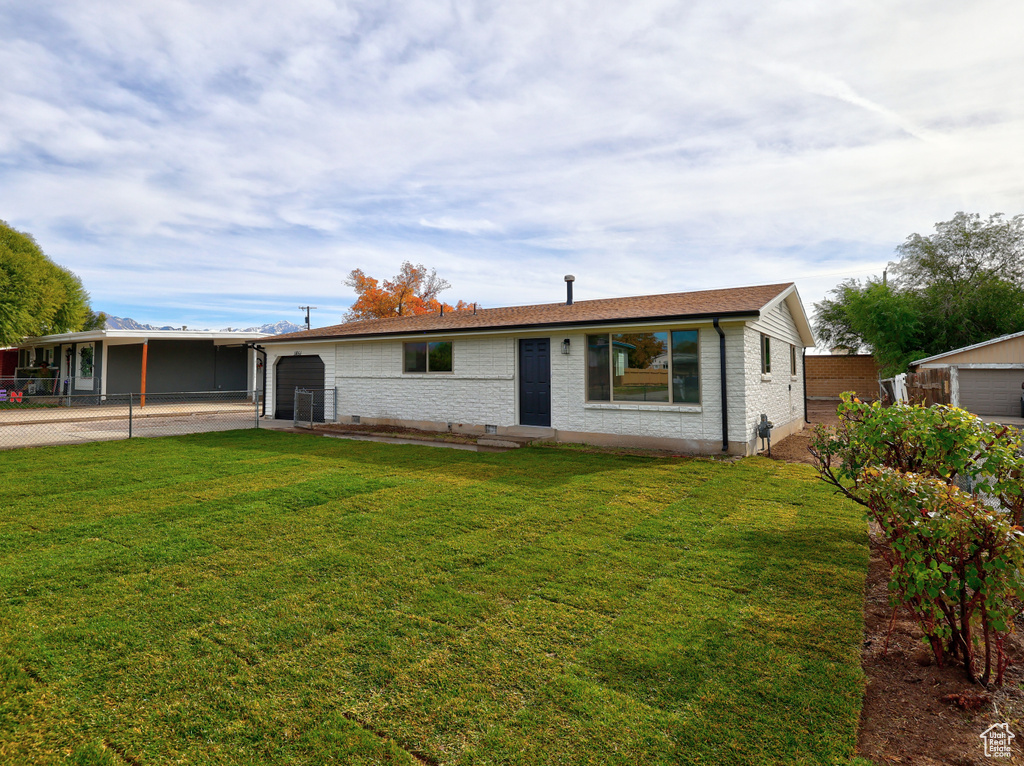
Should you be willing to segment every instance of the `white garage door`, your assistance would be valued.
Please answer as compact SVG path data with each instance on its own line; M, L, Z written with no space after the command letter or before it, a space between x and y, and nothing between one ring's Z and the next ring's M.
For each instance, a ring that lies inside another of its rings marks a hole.
M978 415L997 415L1017 417L1021 416L1020 398L1022 393L1021 385L1024 380L1024 369L1007 370L959 369L960 406Z

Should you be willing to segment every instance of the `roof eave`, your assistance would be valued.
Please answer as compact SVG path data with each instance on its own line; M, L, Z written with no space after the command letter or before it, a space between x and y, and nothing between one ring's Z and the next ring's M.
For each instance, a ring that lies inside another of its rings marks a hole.
M909 365L918 365L927 363L941 359L950 356L963 353L995 344L1001 342L1021 337L1024 337L1024 331L997 337L989 340L952 350L928 357L917 360L911 361Z
M761 311L747 311L709 312L681 315L664 315L645 317L624 317L620 318L491 325L456 328L435 328L419 330L393 330L369 333L338 334L300 337L272 336L263 340L264 344L290 342L312 342L365 339L398 336L470 334L480 332L520 331L592 326L639 325L651 323L674 321L707 321L715 318L724 319L757 319Z
M85 342L121 338L158 339L203 340L209 339L216 340L237 339L241 342L272 337L262 333L230 332L193 330L131 330L102 329L38 336L30 336L21 340L18 347L66 343Z
M790 283L788 287L766 304L762 311L766 312L783 302L786 303L795 324L802 343L805 348L810 348L816 346L816 341L813 330L796 287L795 283Z

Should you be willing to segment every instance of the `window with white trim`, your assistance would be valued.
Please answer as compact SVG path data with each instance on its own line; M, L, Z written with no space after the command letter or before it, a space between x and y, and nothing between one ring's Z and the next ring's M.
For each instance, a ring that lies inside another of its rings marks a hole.
M770 337L762 333L760 337L761 357L761 369L762 375L771 375L771 360Z
M610 333L587 335L587 401L599 402L700 403L699 334L698 330L675 330L656 332Z
M443 372L450 373L453 369L453 344L449 341L438 341L436 342L408 342L403 344L403 368L405 373L432 373Z

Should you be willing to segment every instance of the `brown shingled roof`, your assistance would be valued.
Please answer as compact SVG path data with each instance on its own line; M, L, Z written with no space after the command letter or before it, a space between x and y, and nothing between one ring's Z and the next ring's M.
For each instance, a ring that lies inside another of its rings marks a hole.
M569 305L559 303L485 309L438 314L428 314L356 321L261 339L261 343L361 336L376 336L415 333L471 332L477 330L609 323L625 320L699 318L703 317L756 314L767 304L794 284L780 284L679 293L579 301Z

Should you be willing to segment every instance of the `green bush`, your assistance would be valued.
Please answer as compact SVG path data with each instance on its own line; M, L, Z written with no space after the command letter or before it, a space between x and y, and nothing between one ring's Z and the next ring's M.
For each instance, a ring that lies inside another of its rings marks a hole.
M1001 683L1008 660L1002 649L1024 598L1024 530L1019 526L1024 509L1024 488L1020 485L1024 464L1022 436L1013 429L989 424L960 409L942 406L866 405L844 393L836 429L817 427L810 447L822 479L865 508L888 541L889 588L894 604L906 606L914 613L939 664L959 660L972 681ZM974 495L957 486L962 483L978 492ZM981 651L984 656L984 668L978 672Z

